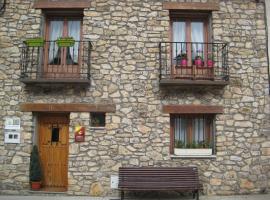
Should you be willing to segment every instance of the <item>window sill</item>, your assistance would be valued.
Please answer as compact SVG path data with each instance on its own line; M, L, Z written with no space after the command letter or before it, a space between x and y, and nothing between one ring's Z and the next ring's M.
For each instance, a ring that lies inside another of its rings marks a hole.
M200 159L216 159L216 155L206 155L208 156L202 155L170 155L170 158L173 159L187 159L185 158L189 159L191 158Z
M90 130L105 130L107 128L105 127L90 127Z

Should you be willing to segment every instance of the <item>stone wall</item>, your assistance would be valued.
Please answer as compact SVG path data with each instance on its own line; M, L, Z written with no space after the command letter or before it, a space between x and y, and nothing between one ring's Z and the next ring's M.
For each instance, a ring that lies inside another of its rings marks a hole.
M20 57L19 49L23 40L41 34L43 16L41 10L32 9L33 1L19 0L9 0L5 14L0 17L0 89L1 118L0 123L0 185L1 193L28 193L28 178L29 156L35 124L31 113L19 112L19 104L23 102L46 103L78 103L82 102L97 103L116 103L116 113L106 113L106 127L102 129L90 129L89 113L70 113L69 183L68 194L100 196L118 193L110 189L110 175L117 175L118 166L179 166L194 165L198 166L205 194L238 194L263 192L270 186L269 175L270 151L269 137L260 134L262 122L265 117L265 99L268 89L266 38L263 3L256 3L252 0L220 0L220 11L212 12L213 41L229 42L229 64L231 76L230 84L223 89L210 89L196 90L173 88L159 88L159 77L158 42L168 41L169 19L169 12L162 9L162 1L138 0L91 0L91 7L84 10L83 33L85 39L90 39L93 43L91 78L91 86L86 89L71 86L42 88L36 87L27 87L18 80L20 73L19 67ZM169 114L162 113L162 104L196 104L224 106L224 114L216 115L216 159L187 159L171 158L169 151L170 136ZM10 145L3 143L3 131L4 119L8 116L19 116L22 121L22 144ZM80 144L74 143L74 127L78 123L86 126L86 141ZM206 0L193 0L193 2L206 2Z

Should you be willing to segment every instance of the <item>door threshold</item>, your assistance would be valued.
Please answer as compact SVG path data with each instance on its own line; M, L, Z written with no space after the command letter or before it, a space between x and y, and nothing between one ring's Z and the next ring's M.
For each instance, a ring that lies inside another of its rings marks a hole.
M30 193L45 194L66 194L67 190L65 187L49 187L45 186L47 187L43 187L39 190L29 190Z

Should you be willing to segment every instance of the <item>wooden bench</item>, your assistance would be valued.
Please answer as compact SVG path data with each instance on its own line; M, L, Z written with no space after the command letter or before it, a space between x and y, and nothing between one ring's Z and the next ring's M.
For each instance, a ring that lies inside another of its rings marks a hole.
M119 183L118 188L121 192L121 200L124 200L124 191L189 191L193 193L193 199L196 195L196 199L199 200L199 193L200 187L198 175L198 171L196 167L174 167L176 168L168 167L120 167L119 170Z

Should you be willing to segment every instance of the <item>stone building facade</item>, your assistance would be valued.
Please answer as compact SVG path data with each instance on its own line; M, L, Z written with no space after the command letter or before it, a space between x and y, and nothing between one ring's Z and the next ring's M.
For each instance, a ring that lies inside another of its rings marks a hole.
M80 1L89 5L79 9L83 13L82 28L82 38L92 42L91 59L91 81L87 86L63 84L41 84L33 85L21 82L21 60L23 41L29 38L44 36L44 29L48 4L38 4L33 0L8 0L4 13L0 17L0 106L0 193L27 194L29 190L29 170L30 154L33 144L38 143L38 122L40 113L56 112L56 106L77 104L90 105L86 110L72 109L63 111L69 115L69 142L67 175L68 179L67 194L74 195L89 195L93 196L116 195L118 191L110 188L110 177L117 174L120 166L198 166L200 179L204 187L204 193L211 195L221 195L255 193L265 192L269 190L270 182L270 136L262 133L263 122L269 112L266 100L269 94L268 69L264 1L246 0L136 0L102 0ZM159 42L170 42L170 12L206 12L210 17L211 42L228 43L228 52L229 82L223 87L210 86L194 87L192 85L163 87L160 83L160 65ZM176 110L183 106L222 107L222 111L214 114L215 146L215 153L208 157L181 157L170 153L170 112L164 112L164 106L173 105ZM20 144L8 144L4 142L5 130L5 119L15 117L20 118ZM105 127L101 128L91 127L91 112L106 112ZM76 125L85 126L85 142L75 142L74 134ZM27 107L31 103L37 105L45 104L52 107L39 110ZM57 10L64 9L55 2L50 5L55 5ZM211 8L215 4L219 8ZM103 107L108 107L108 113ZM174 7L170 8L170 1Z

